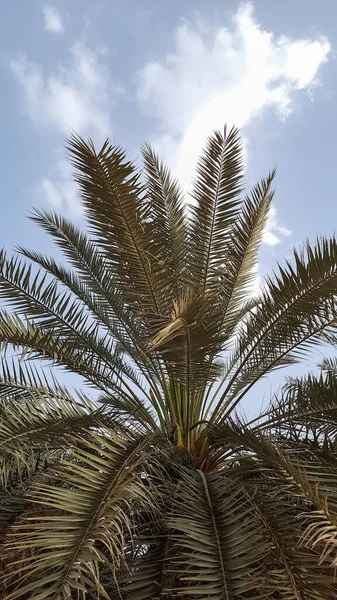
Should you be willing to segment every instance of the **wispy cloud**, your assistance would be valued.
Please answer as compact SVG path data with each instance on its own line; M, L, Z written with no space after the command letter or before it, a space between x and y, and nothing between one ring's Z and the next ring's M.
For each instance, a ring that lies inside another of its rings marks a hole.
M45 31L57 34L60 34L64 32L64 26L60 14L54 6L50 5L46 5L43 7L44 21L44 27Z
M122 88L113 85L108 68L103 61L102 52L96 51L81 42L77 42L70 48L69 61L66 65L60 65L55 72L45 75L40 65L29 60L26 55L21 54L9 64L12 70L22 87L24 94L23 108L35 123L49 127L64 133L74 130L84 135L88 134L93 135L106 136L111 130L110 111L113 98L122 93Z
M139 107L153 118L152 142L171 166L185 187L189 186L197 158L207 135L214 129L223 127L225 122L243 127L267 106L273 107L281 119L287 118L293 110L299 90L309 90L316 85L318 68L328 59L330 44L326 38L292 40L285 36L277 38L271 33L264 30L254 19L252 5L249 1L239 8L228 27L210 28L205 25L184 23L175 28L172 51L168 55L145 64L138 74L136 94ZM23 91L22 108L38 127L44 127L63 136L74 130L85 137L89 135L98 141L113 133L112 118L114 105L125 93L122 87L115 84L111 75L106 54L79 40L69 48L68 59L47 73L39 63L33 62L24 54L19 54L9 65ZM41 181L40 187L52 205L73 212L77 210L75 189L70 178L69 170L63 159L57 158L54 169L56 181L46 178ZM280 237L291 232L277 223L276 210L271 216L264 240L271 245L279 243ZM62 20L53 5L44 6L45 25L48 30L58 32L63 28Z
M263 240L267 245L274 246L280 243L280 239L279 236L286 237L291 235L292 231L286 227L279 224L277 218L277 211L275 207L276 206L272 206L270 210L269 218L267 226L263 236Z
M174 49L162 59L147 63L139 73L138 100L141 108L155 119L156 133L152 141L159 151L169 163L185 187L189 186L199 152L211 130L223 127L224 123L243 127L266 107L273 107L280 119L285 119L292 113L299 90L307 90L317 84L317 73L319 68L328 58L331 43L325 38L293 40L285 36L277 37L262 28L254 19L252 2L248 2L240 6L228 28L220 27L213 29L184 22L174 32ZM274 245L279 242L279 235L289 235L289 230L278 225L275 211L271 216L264 240L267 244Z
M122 87L114 85L106 61L105 53L91 48L83 42L76 42L70 49L68 62L59 66L51 73L45 74L40 64L30 61L26 55L20 54L10 63L10 67L21 86L23 93L22 108L36 125L64 135L74 131L84 136L90 136L99 142L112 133L111 112L115 100L125 93ZM68 209L71 213L77 213L79 209L73 184L65 162L61 159L56 162L55 173L57 182L44 178L40 186L51 205Z
M72 176L72 170L69 164L59 152L56 157L54 169L54 178L52 179L45 177L40 180L38 187L44 200L57 212L62 212L66 211L70 218L79 218L82 214L82 209L78 195L78 191L77 186Z

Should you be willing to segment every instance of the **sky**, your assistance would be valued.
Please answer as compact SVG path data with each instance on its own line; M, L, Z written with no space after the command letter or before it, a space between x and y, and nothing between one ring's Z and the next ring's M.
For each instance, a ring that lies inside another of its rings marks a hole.
M13 0L2 3L0 24L1 130L0 158L2 185L0 229L1 245L12 251L16 245L52 252L51 242L26 218L33 206L52 209L80 222L81 208L64 149L65 138L73 131L85 137L92 137L98 146L107 136L127 148L130 159L138 160L140 147L146 140L153 145L188 192L198 155L207 136L215 129L234 124L241 128L244 140L248 183L252 184L277 165L276 191L273 209L259 258L260 278L290 255L291 249L305 239L335 232L337 214L335 185L337 132L337 29L337 3L333 0L259 0L243 2L232 0L173 0L166 2L151 0L84 0L80 2L31 0ZM269 388L264 387L260 394L268 394Z

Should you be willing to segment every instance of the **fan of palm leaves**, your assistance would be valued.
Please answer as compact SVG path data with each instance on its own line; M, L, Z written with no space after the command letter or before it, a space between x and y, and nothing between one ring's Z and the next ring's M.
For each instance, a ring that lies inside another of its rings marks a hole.
M66 260L60 263L41 253L21 248L13 258L0 253L0 343L3 355L0 388L0 527L3 556L1 590L3 599L119 599L132 600L188 598L222 600L257 599L312 600L336 598L337 535L336 370L331 360L320 376L291 380L261 418L248 423L239 420L234 409L255 384L272 370L299 362L314 345L336 337L337 241L323 238L306 245L265 280L257 297L253 297L254 269L273 198L274 170L248 193L243 190L244 167L238 130L213 133L198 163L190 205L176 181L149 146L144 146L142 171L128 161L124 151L106 141L100 150L74 135L67 146L86 217L85 233L61 216L37 209L31 217L56 241ZM61 368L78 375L87 387L71 392L56 379Z

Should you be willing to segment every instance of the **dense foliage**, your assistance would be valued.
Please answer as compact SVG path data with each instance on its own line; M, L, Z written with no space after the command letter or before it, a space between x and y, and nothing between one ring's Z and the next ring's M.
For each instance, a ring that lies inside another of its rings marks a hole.
M291 380L262 416L248 423L238 417L235 408L256 383L273 370L300 361L315 343L334 342L336 330L337 240L320 239L298 252L263 283L258 297L252 297L254 270L273 195L273 171L247 194L243 190L243 160L239 133L235 130L214 133L199 161L190 203L150 147L144 146L142 172L127 160L124 152L107 141L97 153L92 142L73 136L68 146L86 217L86 234L62 217L40 210L31 217L54 239L70 265L21 247L13 258L0 254L0 342L3 354L0 388L0 526L3 555L1 587L3 599L47 599L209 599L335 600L337 593L337 458L335 440L337 429L336 364L325 361L321 376ZM56 365L80 376L87 384L80 393L58 384Z

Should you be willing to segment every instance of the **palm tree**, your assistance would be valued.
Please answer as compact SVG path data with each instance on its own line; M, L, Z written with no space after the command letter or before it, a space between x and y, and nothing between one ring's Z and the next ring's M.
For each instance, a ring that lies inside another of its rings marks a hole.
M187 207L181 188L148 145L143 148L144 168L140 173L120 149L106 141L97 153L93 144L73 135L68 145L87 221L87 234L65 219L45 211L35 211L32 217L56 242L72 268L40 253L20 248L14 258L0 254L0 296L12 309L0 312L0 341L4 356L0 389L1 504L0 521L3 552L2 597L9 599L172 599L176 598L224 600L253 599L312 600L336 598L337 533L336 374L331 368L322 377L291 381L261 417L245 423L235 409L257 381L274 370L297 362L317 343L334 340L336 327L337 245L335 238L309 243L265 281L257 298L252 297L254 270L273 195L274 170L245 196L243 192L243 160L239 132L235 130L214 133L199 161L190 203ZM58 366L86 381L86 391L70 391L57 381Z

